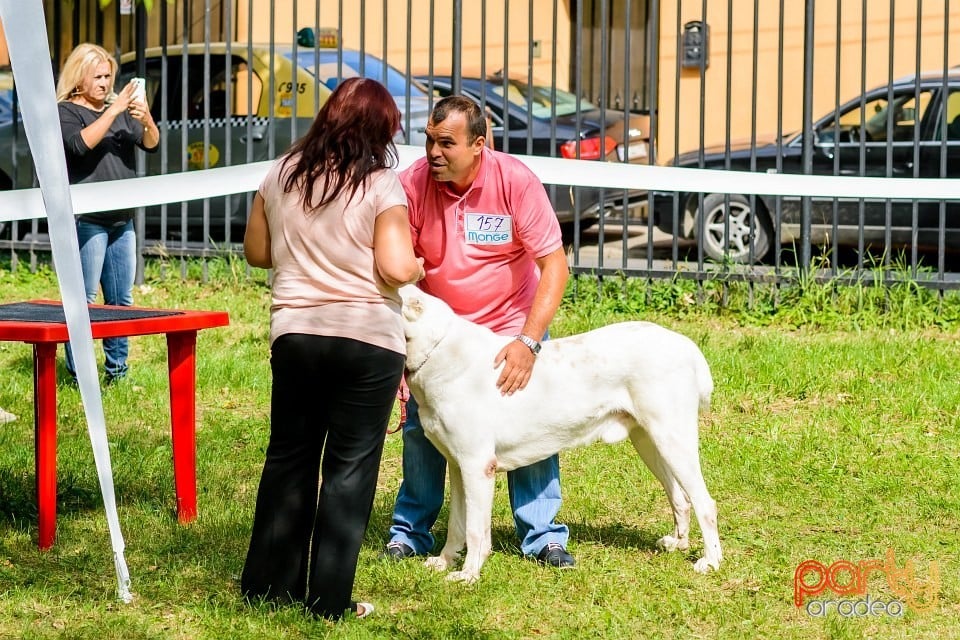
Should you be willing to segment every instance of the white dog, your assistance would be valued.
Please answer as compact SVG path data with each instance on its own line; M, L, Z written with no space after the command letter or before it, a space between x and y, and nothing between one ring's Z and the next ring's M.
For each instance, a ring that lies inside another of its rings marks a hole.
M698 447L698 415L708 407L713 384L707 363L698 347L688 338L649 322L618 323L582 334L544 342L526 389L503 397L495 385L500 370L493 367L496 354L511 340L457 316L446 303L411 286L400 289L407 349L406 380L417 402L424 433L449 462L451 496L447 540L439 556L428 558L427 565L439 570L450 569L465 543L467 550L461 570L450 573L448 579L474 582L491 550L490 526L496 473L532 464L562 450L601 441L614 444L629 437L641 457L665 489L673 510L675 530L657 541L666 550L686 550L689 546L690 506L694 508L704 540L705 553L693 566L698 573L719 567L722 555L717 525L717 511L700 471Z

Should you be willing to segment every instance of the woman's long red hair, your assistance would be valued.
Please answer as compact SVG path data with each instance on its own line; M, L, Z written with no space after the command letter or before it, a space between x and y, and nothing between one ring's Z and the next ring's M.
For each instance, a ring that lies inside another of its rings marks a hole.
M395 165L397 153L393 138L400 126L400 115L395 101L386 88L375 80L364 78L349 78L340 83L320 110L307 134L292 145L284 163L294 163L284 182L284 192L302 190L302 201L306 210L315 210L336 199L345 191L352 197L372 172ZM320 188L319 199L315 200L314 186Z

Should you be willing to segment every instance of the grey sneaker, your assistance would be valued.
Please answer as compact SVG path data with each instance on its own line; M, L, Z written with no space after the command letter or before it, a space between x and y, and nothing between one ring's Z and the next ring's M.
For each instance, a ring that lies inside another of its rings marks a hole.
M575 567L576 562L572 555L570 555L560 543L549 543L537 554L537 561L542 564L551 566L561 569L570 569Z
M414 549L405 543L398 541L392 541L386 545L385 551L380 556L386 559L401 560L413 557L417 555Z
M0 409L0 424L3 424L15 421L17 420L17 416L1 408Z

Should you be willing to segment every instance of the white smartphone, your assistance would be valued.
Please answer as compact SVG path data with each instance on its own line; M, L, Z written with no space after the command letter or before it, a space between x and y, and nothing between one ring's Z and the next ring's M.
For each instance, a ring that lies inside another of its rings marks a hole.
M135 85L135 89L133 94L131 100L139 102L145 102L146 95L145 94L145 79L141 77L135 77L131 80Z

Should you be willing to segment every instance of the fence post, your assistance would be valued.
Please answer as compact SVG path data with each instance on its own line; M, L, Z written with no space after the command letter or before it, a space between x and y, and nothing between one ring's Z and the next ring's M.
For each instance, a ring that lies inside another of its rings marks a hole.
M144 5L140 4L134 7L136 71L138 77L145 77L146 71L145 51L147 38L147 13ZM145 207L137 207L135 214L135 231L138 249L136 255L135 284L142 284L144 280L144 272L145 266L143 253L145 233ZM136 176L146 176L146 161L145 152L141 149L136 150Z
M812 168L813 136L812 123L813 113L812 102L814 65L814 10L815 0L805 0L804 31L804 61L803 74L802 135L803 139L802 156L803 174L808 175L813 173ZM804 271L809 270L811 262L811 196L803 196L801 200L800 259L800 268Z
M462 34L463 20L462 16L463 12L462 0L454 0L453 4L452 29L452 66L451 81L453 94L457 95L462 93L462 72L461 68L462 50Z

